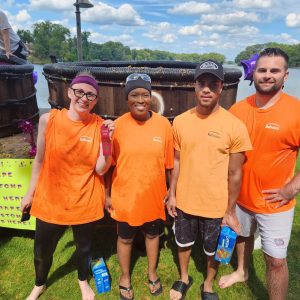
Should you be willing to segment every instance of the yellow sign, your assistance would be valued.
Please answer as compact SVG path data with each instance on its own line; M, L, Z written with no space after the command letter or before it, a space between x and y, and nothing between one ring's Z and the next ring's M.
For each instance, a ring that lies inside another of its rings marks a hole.
M22 199L26 193L30 182L33 159L0 159L0 227L6 227L20 229L35 230L35 219L32 215L29 220L24 222L20 222L21 217L20 204Z

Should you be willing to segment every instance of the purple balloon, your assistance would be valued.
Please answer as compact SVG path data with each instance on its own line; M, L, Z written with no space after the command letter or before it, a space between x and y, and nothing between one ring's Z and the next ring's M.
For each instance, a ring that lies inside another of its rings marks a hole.
M241 63L244 69L244 80L248 80L253 81L253 73L256 63L257 60L259 56L259 54L254 54L252 57L247 60L241 60Z
M33 80L34 84L36 84L38 79L38 75L37 71L33 71Z

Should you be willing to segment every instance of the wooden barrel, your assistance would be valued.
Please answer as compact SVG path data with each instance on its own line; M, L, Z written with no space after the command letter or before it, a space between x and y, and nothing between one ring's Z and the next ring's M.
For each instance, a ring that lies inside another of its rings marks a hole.
M48 64L44 66L44 75L47 79L49 90L49 102L52 107L60 108L69 106L69 100L67 94L67 89L71 81L78 72L88 70L95 76L99 84L100 90L98 102L94 109L97 114L114 119L128 111L127 103L125 97L125 81L127 76L132 73L145 73L151 76L152 82L152 109L157 112L167 117L171 120L177 115L196 105L195 104L194 79L194 71L197 63L172 61L131 61L109 62L104 62L59 63L53 64ZM240 70L235 68L224 68L225 77L224 80L224 88L222 92L220 103L223 107L227 109L236 101L236 97L239 80L242 74Z
M1 64L0 62L0 137L8 136L21 131L18 127L19 121L24 120L30 120L36 123L38 122L39 114L36 97L36 92L33 81L33 65L28 63L21 65L17 65Z

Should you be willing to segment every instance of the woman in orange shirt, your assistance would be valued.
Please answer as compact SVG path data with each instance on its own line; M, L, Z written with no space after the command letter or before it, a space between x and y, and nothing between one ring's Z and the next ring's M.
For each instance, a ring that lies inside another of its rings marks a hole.
M108 174L106 207L117 222L117 252L122 273L119 281L120 299L124 300L133 299L134 295L132 290L129 272L133 239L139 227L144 232L146 249L148 261L148 281L150 293L154 296L161 294L162 286L156 271L159 245L159 230L161 222L165 220L164 199L167 193L166 184L165 169L173 169L173 142L171 126L167 119L150 110L151 96L151 80L148 75L134 73L127 77L125 89L129 111L115 121L116 127L113 143L113 154L114 170ZM111 194L109 190L111 182Z
M108 128L111 136L114 130L114 123L110 120L104 121L101 117L90 113L97 101L99 89L97 82L90 73L80 73L72 81L68 90L68 96L70 100L70 109L52 110L40 117L37 141L37 153L33 164L32 175L29 189L21 203L22 213L31 207L30 213L36 217L36 227L34 247L34 260L36 276L35 286L26 300L36 300L44 290L49 270L52 264L53 254L58 242L68 225L72 226L74 240L76 247L79 286L84 300L94 300L94 293L87 281L92 237L95 222L103 217L103 212L105 193L103 175L109 168L111 163L111 155L103 156L100 129L102 123Z

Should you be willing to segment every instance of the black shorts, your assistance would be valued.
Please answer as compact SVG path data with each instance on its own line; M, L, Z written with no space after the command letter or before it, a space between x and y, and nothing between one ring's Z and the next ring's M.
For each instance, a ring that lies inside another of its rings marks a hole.
M117 222L117 232L118 236L124 239L133 239L136 233L139 228L146 234L155 237L155 236L159 236L162 222L161 218L150 222L147 222L140 226L132 226L125 222Z
M203 244L203 249L206 255L210 256L214 255L217 247L218 239L220 233L222 218L208 218L196 216L184 213L184 212L177 208L177 216L175 219L173 229L175 237L176 242L179 247L188 247L193 245L199 232L201 236Z

